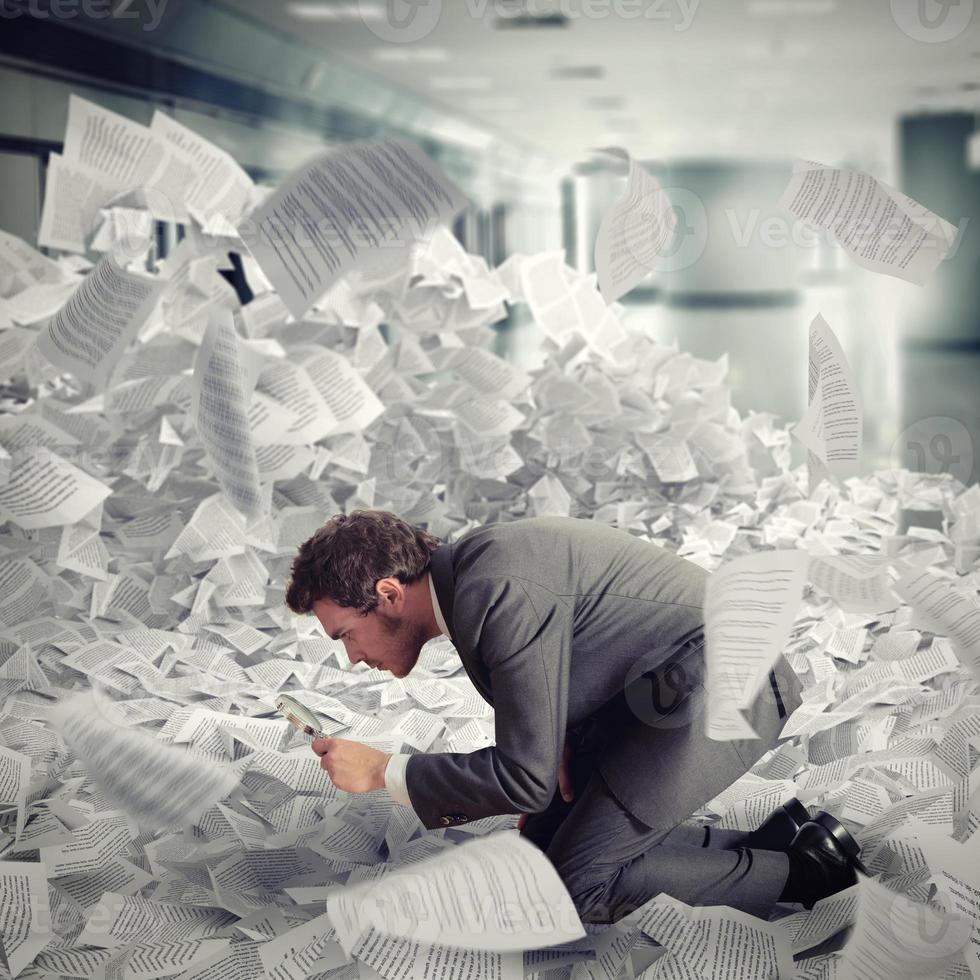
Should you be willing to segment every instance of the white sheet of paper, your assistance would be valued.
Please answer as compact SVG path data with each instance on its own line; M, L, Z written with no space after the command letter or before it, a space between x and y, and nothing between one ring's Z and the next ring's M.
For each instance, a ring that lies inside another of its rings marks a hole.
M948 253L956 237L957 228L888 184L864 172L832 167L812 161L797 160L794 164L793 174L780 199L780 205L811 228L829 231L855 262L867 269L895 276L922 286Z
M793 965L788 935L777 922L770 923L738 910L722 906L691 907L662 893L629 916L648 935L667 949L667 956L655 963L650 972L641 975L643 979L680 980L721 980L728 977L791 977Z
M0 487L0 518L12 521L26 530L73 524L111 495L112 489L84 471L62 459L48 449L41 447L31 451L26 451L16 460L7 483Z
M235 226L247 209L254 185L251 179L232 157L197 133L157 109L152 119L150 131L194 163L195 175L184 193L184 201L190 214L200 221L205 234L222 235L236 235Z
M162 743L144 733L113 722L106 714L106 702L90 691L62 702L49 717L76 756L84 761L89 771L111 800L146 827L152 829L191 823L206 809L229 793L238 782L231 772L200 757Z
M299 319L343 274L357 265L377 259L386 259L394 250L406 250L412 239L423 235L432 223L449 220L467 203L462 193L423 151L405 140L357 141L320 155L299 168L259 206L239 231L251 252L294 316Z
M259 471L248 418L249 387L239 352L239 341L230 312L226 310L214 310L196 360L194 375L192 416L199 436L214 465L219 481L232 502L249 518L255 518L260 513L264 499L260 487Z
M165 141L149 128L101 106L72 94L69 98L69 109L63 150L65 159L98 172L120 192L140 191L140 200L155 218L162 221L186 221L187 217L183 201L186 190L193 182L196 170L194 161Z
M599 289L607 302L612 303L638 285L655 267L656 261L671 240L676 226L676 217L670 200L657 180L620 148L607 148L602 151L625 161L629 166L627 187L622 195L604 214L596 236L594 256Z
M104 174L95 169L67 159L62 154L50 153L46 175L45 194L38 234L38 245L46 247L85 253L89 237L99 213L118 193L118 186Z
M927 569L908 571L894 585L895 592L911 606L924 624L937 633L950 639L963 663L971 669L975 675L980 675L980 607L964 595L955 591L947 580L940 578Z
M951 915L892 891L874 879L860 876L858 886L858 905L854 931L842 953L843 974L855 980L926 980L941 977L969 941L972 923L968 916Z
M339 892L327 900L327 910L343 948L349 952L368 924L384 934L471 949L513 951L551 945L585 936L565 886L542 851L517 834L501 833L474 840L406 869L391 872L378 881Z
M721 567L708 578L705 601L706 675L708 702L706 732L709 738L724 740L757 737L739 711L749 706L759 692L789 635L805 585L809 557L804 551L766 551L741 557Z
M833 332L819 313L811 323L809 334L809 406L803 418L791 431L834 475L853 476L860 459L862 442L863 410L859 393L846 358Z
M55 937L50 921L47 880L48 871L44 863L32 862L1 861L0 866L0 936L11 976L17 977Z
M103 256L38 338L38 349L46 358L59 367L74 374L81 380L105 387L115 366L144 323L148 320L160 296L161 282L122 269L108 253Z

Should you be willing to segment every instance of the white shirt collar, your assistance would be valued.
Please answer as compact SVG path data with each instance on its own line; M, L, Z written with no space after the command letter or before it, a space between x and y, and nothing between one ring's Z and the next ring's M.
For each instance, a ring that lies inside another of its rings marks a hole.
M427 576L432 604L433 611L436 622L442 634L449 637L448 629L441 610L435 588L431 573L427 573Z

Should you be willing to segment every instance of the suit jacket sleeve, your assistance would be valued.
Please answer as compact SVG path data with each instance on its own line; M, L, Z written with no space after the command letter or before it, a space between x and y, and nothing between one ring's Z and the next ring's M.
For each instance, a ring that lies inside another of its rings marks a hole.
M427 829L447 824L440 817L456 814L455 823L491 815L544 810L554 794L565 734L572 625L570 608L563 599L531 581L509 578L484 578L457 590L453 605L455 622L478 624L479 637L476 649L489 674L495 717L496 744L470 753L422 753L409 756L406 772L407 789L413 808Z

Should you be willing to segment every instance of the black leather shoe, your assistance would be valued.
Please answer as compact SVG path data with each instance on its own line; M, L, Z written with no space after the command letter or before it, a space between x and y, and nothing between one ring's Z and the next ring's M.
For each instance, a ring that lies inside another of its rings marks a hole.
M836 839L844 851L850 858L855 867L863 873L868 874L867 870L860 859L860 845L850 832L834 817L826 811L820 811L812 820L826 828Z
M749 833L744 845L751 848L786 851L796 833L802 825L812 820L824 827L836 838L844 852L850 856L858 870L867 873L866 869L859 859L860 845L840 821L826 811L821 811L815 816L811 818L805 806L798 799L794 798L776 809L759 828Z
M779 807L755 830L749 833L744 843L746 847L768 850L785 851L800 827L811 819L805 806L798 799L794 798Z
M781 900L798 902L809 910L819 900L849 887L856 883L855 861L844 849L834 834L820 823L810 821L803 824L792 840L786 852L790 860L790 873Z

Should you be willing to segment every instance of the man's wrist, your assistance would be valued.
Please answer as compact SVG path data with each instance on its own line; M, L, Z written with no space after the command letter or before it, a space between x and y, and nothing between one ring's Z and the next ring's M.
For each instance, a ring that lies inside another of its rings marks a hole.
M376 780L376 789L381 789L386 788L385 773L387 766L392 756L390 753L385 753L381 752L382 758L379 765Z

